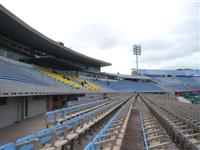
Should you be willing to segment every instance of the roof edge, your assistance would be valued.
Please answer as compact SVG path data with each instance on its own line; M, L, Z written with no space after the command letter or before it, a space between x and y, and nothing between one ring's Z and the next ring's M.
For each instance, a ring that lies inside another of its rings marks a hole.
M0 5L0 10L8 16L10 17L17 22L34 34L35 34L40 37L47 41L48 42L49 42L55 45L69 53L71 53L78 56L89 60L93 62L99 63L101 68L102 67L113 65L111 63L107 62L94 58L88 56L75 51L62 45L50 38L46 36L29 25L22 20L14 14L11 12L1 4Z

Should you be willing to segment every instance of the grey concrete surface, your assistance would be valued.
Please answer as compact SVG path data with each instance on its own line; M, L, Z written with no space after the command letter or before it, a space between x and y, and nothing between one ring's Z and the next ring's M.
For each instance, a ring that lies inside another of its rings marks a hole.
M27 135L35 133L37 131L45 128L45 121L42 114L37 116L33 117L13 124L7 127L3 128L0 129L0 145L2 145L11 142L15 142L17 139Z

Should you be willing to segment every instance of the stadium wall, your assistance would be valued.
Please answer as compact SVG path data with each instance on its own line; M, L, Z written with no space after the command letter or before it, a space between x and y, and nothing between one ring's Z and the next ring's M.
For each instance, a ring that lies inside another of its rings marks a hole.
M26 119L27 118L33 117L37 115L41 114L47 111L47 100L43 97L7 97L9 98L5 98L1 99L0 108L0 128L5 127L15 122Z
M18 107L18 98L16 99L12 98L8 98L6 101L6 104L2 104L2 103L1 101L0 110L0 128L7 126L13 123L18 120L18 112L17 107L18 109L17 105Z
M31 97L30 97L28 101L28 117L33 117L39 114L41 114L47 111L47 100L46 100L42 97L37 98Z

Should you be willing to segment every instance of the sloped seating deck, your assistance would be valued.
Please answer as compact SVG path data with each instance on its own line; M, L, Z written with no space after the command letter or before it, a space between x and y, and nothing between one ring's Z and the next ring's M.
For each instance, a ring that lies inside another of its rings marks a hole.
M85 150L98 150L102 149L109 150L120 150L120 146L121 147L124 135L128 121L129 117L133 102L135 98L133 96L126 104L122 106L120 110L114 115L106 125L95 137L85 148Z
M52 71L46 69L40 68L36 68L37 70L38 71L56 80L61 82L62 83L63 83L74 88L79 89L81 88L81 86L73 81L66 78L63 78L65 77L61 74L52 72Z
M0 79L7 80L17 81L22 82L34 84L41 85L46 85L46 84L39 80L33 77L28 74L27 74L13 65L8 63L1 60L0 61Z
M61 123L65 121L75 117L82 114L93 110L103 106L110 103L115 100L123 96L118 96L110 99L96 100L91 102L91 101L87 103L88 102L82 103L81 101L75 105L67 108L59 109L54 111L46 112L45 114L46 126L48 127L54 125L58 124L56 123Z
M39 131L34 134L23 137L17 140L16 143L12 143L4 145L0 147L0 150L13 150L17 149L22 150L28 150L32 149L35 150L40 149L53 150L60 149L64 147L69 143L73 141L73 139L79 138L79 135L83 134L85 132L95 124L100 121L106 116L122 105L129 100L131 96L127 96L123 96L125 97L115 100L108 104L93 110L66 121L61 124L58 124L46 129L42 130Z
M159 92L164 90L155 84L151 82L140 82L124 80L119 80L107 82L106 81L102 81L98 80L99 81L94 81L94 83L99 84L99 85L104 87L108 89L112 89L118 91L136 91L140 92L138 91L154 92Z

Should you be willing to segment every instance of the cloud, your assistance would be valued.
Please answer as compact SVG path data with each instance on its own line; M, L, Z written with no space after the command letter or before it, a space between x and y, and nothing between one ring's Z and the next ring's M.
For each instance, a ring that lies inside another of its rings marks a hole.
M184 57L179 57L175 59L169 61L167 60L159 61L159 63L155 64L156 63L152 64L151 64L152 66L150 67L157 69L155 68L166 69L172 69L187 68L199 69L199 66L196 64L199 64L200 66L199 61L199 59L198 52L196 52L188 55L182 56ZM149 64L148 62L148 65L151 65Z
M155 39L149 40L143 44L143 50L141 58L141 62L146 63L159 63L159 61L168 60L166 61L171 61L177 58L180 58L191 54L196 53L198 54L199 50L199 43L195 36L192 35L192 33L188 33L188 34L184 36L178 37L172 41L167 39Z
M200 68L200 32L199 25L200 17L198 14L198 5L200 4L192 3L186 3L182 4L181 2L182 6L181 12L182 12L181 16L184 16L180 22L179 22L168 32L159 36L151 38L152 39L146 39L141 42L143 46L143 54L141 57L141 66L148 68L160 69L159 68L165 69L186 68L184 67L193 68Z
M193 68L200 68L200 10L199 12L200 2L192 2L189 0L132 0L108 0L95 1L93 0L77 1L79 0L70 1L66 0L61 2L44 0L29 0L28 2L25 0L16 1L8 0L0 0L3 5L4 5L23 20L44 34L57 41L61 41L65 43L65 45L77 51L92 57L106 61L111 62L113 66L102 68L102 71L117 73L117 72L129 74L131 73L131 68L135 68L135 57L132 53L132 44L142 44L142 54L139 58L139 67L146 69L167 69L184 68L188 67Z
M90 48L90 47L93 48L95 47L104 50L108 50L113 48L116 46L120 45L122 41L121 42L121 37L122 37L121 33L114 31L114 30L111 25L99 22L92 22L89 24L87 24L77 31L75 37L73 38L77 40L75 41L79 41L78 43L85 46L85 45Z

